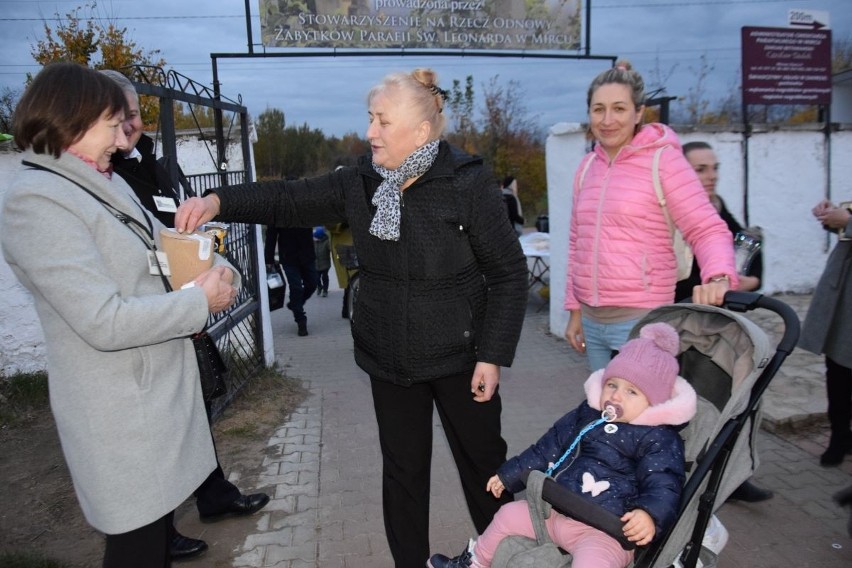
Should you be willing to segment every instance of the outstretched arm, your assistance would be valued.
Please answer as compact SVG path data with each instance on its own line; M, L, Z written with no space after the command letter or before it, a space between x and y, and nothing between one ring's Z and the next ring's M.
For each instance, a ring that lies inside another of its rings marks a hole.
M175 215L175 229L181 233L194 231L199 226L215 218L218 214L220 210L220 201L218 197L215 193L211 193L202 198L198 197L190 198L180 204Z

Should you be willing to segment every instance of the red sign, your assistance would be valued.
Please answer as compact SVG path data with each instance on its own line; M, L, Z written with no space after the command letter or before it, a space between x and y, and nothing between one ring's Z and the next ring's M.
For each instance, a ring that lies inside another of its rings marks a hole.
M831 101L831 30L804 30L784 28L742 27L742 38L743 102L747 104L811 104L828 105Z

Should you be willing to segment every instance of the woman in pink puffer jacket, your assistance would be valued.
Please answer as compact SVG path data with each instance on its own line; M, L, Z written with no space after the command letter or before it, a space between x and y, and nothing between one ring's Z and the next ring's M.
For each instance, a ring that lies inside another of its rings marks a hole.
M587 354L590 370L602 368L626 340L634 324L651 309L674 301L677 266L671 232L653 185L653 161L659 150L659 176L669 215L692 249L702 269L702 284L694 288L693 302L720 305L726 291L735 287L737 280L731 234L711 203L692 168L683 156L677 135L667 126L660 124L641 125L644 108L644 81L627 63L619 62L615 67L600 74L592 81L588 96L591 135L596 142L594 150L584 158L575 176L569 244L568 274L564 307L572 313L564 335L570 345L579 352Z

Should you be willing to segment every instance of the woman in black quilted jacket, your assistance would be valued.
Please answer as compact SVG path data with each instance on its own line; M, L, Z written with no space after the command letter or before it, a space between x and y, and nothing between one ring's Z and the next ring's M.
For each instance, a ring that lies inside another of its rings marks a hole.
M368 103L370 155L362 157L357 164L311 179L243 184L219 189L205 197L186 200L176 215L176 229L191 230L214 217L226 221L302 227L341 222L349 223L359 260L360 288L352 323L356 363L369 374L383 455L384 523L396 567L422 566L429 556L429 485L431 462L433 404L438 411L458 468L470 514L478 531L483 531L501 505L513 499L507 491L499 500L481 490L490 476L505 461L507 446L501 435L500 367L511 365L523 322L527 295L527 264L515 234L508 221L499 187L481 160L440 140L445 124L443 109L447 93L439 88L433 71L420 69L410 73L391 74L369 91Z

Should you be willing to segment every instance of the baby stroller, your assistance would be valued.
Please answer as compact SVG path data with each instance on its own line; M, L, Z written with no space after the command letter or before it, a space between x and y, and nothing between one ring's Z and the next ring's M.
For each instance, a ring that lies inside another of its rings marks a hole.
M674 326L680 337L680 374L691 383L699 396L697 416L680 432L684 438L687 476L675 525L649 545L636 552L632 567L668 567L676 564L687 568L716 566L715 553L701 546L704 534L713 513L743 481L751 477L758 464L754 441L760 419L760 398L785 359L794 349L799 337L799 320L792 308L777 300L748 292L728 292L723 308L686 303L663 306L654 310L639 322L631 333L631 338L638 336L638 329L649 323L664 322ZM584 497L566 490L541 472L532 472L526 486L538 540L515 536L501 542L491 566L495 568L533 566L540 568L571 567L570 555L559 554L545 531L542 517L550 506L560 512L606 532L618 540L626 550L634 546L622 536L620 520ZM784 331L774 350L765 332L739 312L768 309L783 319Z

